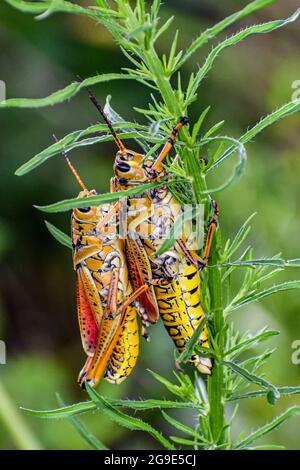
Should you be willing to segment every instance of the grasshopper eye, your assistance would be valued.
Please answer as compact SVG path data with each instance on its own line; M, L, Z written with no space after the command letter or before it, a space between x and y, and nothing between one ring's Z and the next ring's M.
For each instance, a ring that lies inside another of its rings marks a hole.
M121 178L118 180L119 184L121 184L123 186L127 186L128 181L127 180L126 178Z
M78 208L78 211L84 213L85 213L89 212L91 208L89 207L81 207L83 208Z
M119 162L116 165L117 170L123 173L125 173L129 172L130 168L130 165L127 163L123 161Z

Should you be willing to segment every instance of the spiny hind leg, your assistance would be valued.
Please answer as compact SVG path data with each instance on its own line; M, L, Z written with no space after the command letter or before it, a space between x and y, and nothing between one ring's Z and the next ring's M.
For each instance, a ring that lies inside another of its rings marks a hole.
M209 222L205 246L204 247L203 257L201 261L200 262L199 268L202 269L206 266L210 255L212 242L215 231L217 227L219 214L219 210L218 205L216 201L212 199L211 204L213 208L213 214Z
M203 261L202 260L197 254L194 250L190 250L187 246L185 242L181 239L177 240L177 243L185 257L197 268L199 268L199 265L202 264Z
M213 238L218 222L219 211L217 203L215 200L211 200L211 204L213 208L213 214L209 222L206 240L203 253L203 258L197 255L197 253L193 250L189 250L184 240L180 239L176 241L178 245L185 256L194 266L201 270L206 266L210 255L211 247Z
M166 157L169 153L172 148L177 137L179 131L183 126L188 124L188 118L186 117L182 117L178 123L174 126L170 135L167 141L156 160L152 166L152 170L159 172L161 169L161 164Z

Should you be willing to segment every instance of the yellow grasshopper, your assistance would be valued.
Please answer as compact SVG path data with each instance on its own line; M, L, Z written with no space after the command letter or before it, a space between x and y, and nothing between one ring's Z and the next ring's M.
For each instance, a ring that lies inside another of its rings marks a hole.
M110 211L111 206L93 206L89 207L74 208L71 217L73 256L74 268L76 273L77 295L77 308L80 331L84 350L88 357L84 366L79 375L79 382L83 389L86 382L95 387L103 375L110 382L119 384L130 374L137 361L139 345L139 338L137 318L138 308L132 303L148 288L145 284L134 292L129 279L127 266L124 251L124 241L119 238L114 224L101 223ZM97 194L95 190L88 190L80 178L67 156L63 154L82 189L78 197L82 198L92 196Z
M164 242L163 235L168 232L175 221L178 214L178 202L168 189L163 186L148 191L138 198L129 198L128 205L128 231L125 251L127 257L131 281L136 290L145 283L151 283L154 291L155 301L151 291L147 291L147 301L141 296L139 301L149 314L150 323L159 312L166 328L177 348L181 353L205 314L201 305L200 272L206 265L209 257L212 238L217 225L218 209L216 202L212 201L214 212L208 226L207 237L201 260L194 249L190 250L187 243L192 230L192 221L185 223L185 237L176 241L174 247L165 254L156 256L156 252ZM165 145L156 160L144 156L126 148L112 127L110 122L92 92L88 89L91 100L100 112L111 132L118 148L114 165L115 177L111 180L111 185L117 192L147 182L156 182L161 181L168 176L161 164L171 149L179 131L187 122L187 118L183 117L173 129ZM203 358L199 357L194 354L191 360L201 373L210 375L212 366L211 360L207 357ZM169 215L169 220L163 234L161 228L162 213L167 208ZM198 342L204 346L208 344L208 330L205 326ZM120 203L116 203L109 214L120 209ZM150 236L145 237L145 233Z

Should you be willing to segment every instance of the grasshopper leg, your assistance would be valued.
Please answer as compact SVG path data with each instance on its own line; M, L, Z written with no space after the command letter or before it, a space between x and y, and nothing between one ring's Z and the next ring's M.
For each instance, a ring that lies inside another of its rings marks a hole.
M178 133L178 132L184 125L188 124L188 118L186 117L182 117L178 123L173 127L172 132L169 137L167 141L156 160L151 169L158 172L161 171L161 164L168 154L172 148L177 137Z
M213 209L213 215L210 220L209 222L207 236L202 259L199 263L199 269L202 270L207 264L210 254L213 237L218 223L219 210L217 202L213 199L211 202Z

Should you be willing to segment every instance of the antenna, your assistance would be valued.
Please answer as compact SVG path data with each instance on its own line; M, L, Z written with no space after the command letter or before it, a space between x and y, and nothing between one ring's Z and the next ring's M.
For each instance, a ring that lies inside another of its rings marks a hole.
M71 171L75 177L77 181L83 190L87 191L87 189L80 177L67 155L67 154L64 150L61 152L67 163ZM56 143L58 140L54 134L53 137Z
M97 99L95 95L92 91L88 86L85 86L86 89L88 93L90 99L101 115L104 121L107 125L113 137L116 144L120 151L125 152L126 150L124 145L118 136L113 127L111 122L105 113L100 103ZM79 76L77 76L78 80L82 83L83 79Z

